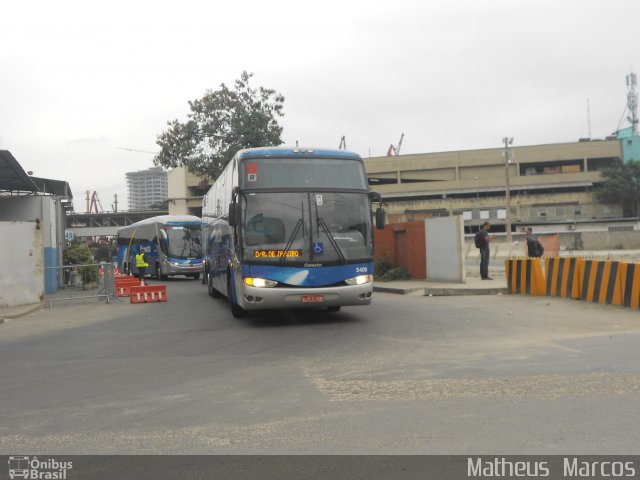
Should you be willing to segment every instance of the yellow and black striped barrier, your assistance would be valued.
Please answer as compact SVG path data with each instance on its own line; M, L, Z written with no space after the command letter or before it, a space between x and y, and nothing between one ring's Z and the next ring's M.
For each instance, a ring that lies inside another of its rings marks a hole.
M622 303L625 307L636 308L640 308L640 263L621 263L618 273L620 284L622 299Z
M517 293L525 293L534 296L545 296L545 288L544 275L542 269L540 258L522 258L520 259L509 259L505 260L505 265L507 280L507 285L508 293L512 294Z
M550 296L577 299L588 302L635 308L640 308L640 263L630 263L622 261L589 259L569 257L546 257L545 262L545 271L543 272L540 258L527 258L507 259L505 263L508 294L528 294L534 296Z
M583 301L612 305L622 305L622 294L618 272L621 262L608 260L585 260L583 269L581 291L580 297Z
M580 273L584 267L584 260L579 258L555 257L549 257L545 259L546 261L545 269L546 277L546 295L551 296L575 299L579 298L581 287L581 277Z

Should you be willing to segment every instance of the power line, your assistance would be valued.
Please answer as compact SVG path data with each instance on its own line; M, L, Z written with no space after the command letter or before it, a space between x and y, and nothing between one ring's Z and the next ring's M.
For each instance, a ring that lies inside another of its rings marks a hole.
M122 147L116 147L117 149L134 152L143 153L150 153L155 155L156 154L160 152L149 151L145 150L137 149Z

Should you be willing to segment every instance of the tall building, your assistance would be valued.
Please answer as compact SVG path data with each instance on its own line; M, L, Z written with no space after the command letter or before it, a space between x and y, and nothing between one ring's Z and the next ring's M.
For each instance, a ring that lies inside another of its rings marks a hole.
M168 188L167 173L160 167L153 167L146 170L125 173L127 182L129 210L132 211L147 210L150 206L167 201L168 197Z
M202 199L211 186L211 182L204 179L192 173L185 167L181 166L168 171L167 175L169 186L169 199L168 206L169 214L184 215L192 215L200 217L202 214Z

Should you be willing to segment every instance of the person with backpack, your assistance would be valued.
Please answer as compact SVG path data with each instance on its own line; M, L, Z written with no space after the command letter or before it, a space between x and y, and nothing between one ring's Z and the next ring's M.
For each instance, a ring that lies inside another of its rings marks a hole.
M489 234L490 227L490 222L484 222L479 232L477 232L474 238L475 246L480 249L480 274L482 280L494 280L489 275L488 269L489 267L490 251L489 242L495 237Z
M538 258L542 257L544 251L544 247L539 241L532 233L532 228L527 226L526 231L526 236L528 256Z

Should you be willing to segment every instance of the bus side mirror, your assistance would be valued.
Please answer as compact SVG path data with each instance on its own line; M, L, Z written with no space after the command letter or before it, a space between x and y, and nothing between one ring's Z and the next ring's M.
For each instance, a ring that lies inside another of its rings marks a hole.
M232 202L229 206L228 222L230 226L234 227L240 224L241 211L240 204L236 202Z
M379 229L384 229L386 212L385 211L382 207L378 207L376 210L375 215L376 228Z

